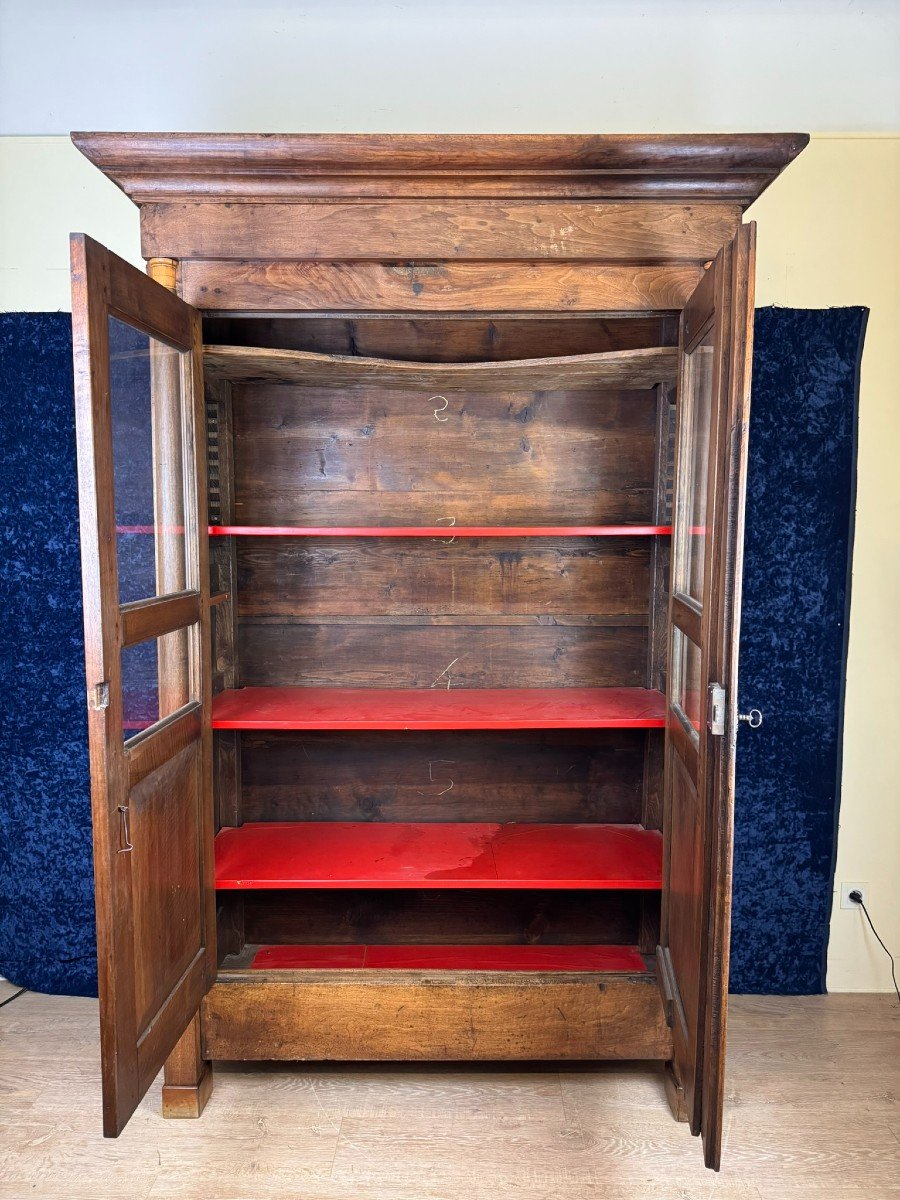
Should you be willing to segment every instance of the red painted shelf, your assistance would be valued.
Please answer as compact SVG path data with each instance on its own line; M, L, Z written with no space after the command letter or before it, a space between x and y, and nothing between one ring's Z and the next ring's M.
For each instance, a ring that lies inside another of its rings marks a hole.
M213 526L209 527L209 536L298 537L390 537L422 538L461 537L523 537L542 536L565 537L569 536L616 537L666 535L671 534L671 525L536 526L366 526L344 527L256 526Z
M662 834L636 825L511 823L273 822L222 828L215 840L216 888L220 890L329 888L628 889L657 889L661 888Z
M280 730L421 730L589 728L662 728L665 723L665 697L657 691L640 688L482 689L397 689L250 687L222 692L213 699L212 722L213 729Z
M277 945L260 947L250 964L251 969L267 970L368 968L379 969L508 971L646 972L644 960L636 947L611 945Z

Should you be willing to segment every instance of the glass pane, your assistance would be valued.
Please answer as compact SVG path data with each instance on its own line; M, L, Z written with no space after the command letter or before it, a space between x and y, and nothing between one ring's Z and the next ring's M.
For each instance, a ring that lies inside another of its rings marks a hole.
M699 734L703 712L703 695L701 671L701 652L697 644L687 637L679 627L673 626L673 663L672 702L681 712L691 727Z
M195 587L189 580L190 569L186 558L184 446L182 440L182 362L187 356L111 316L108 321L110 361L110 399L120 604Z
M193 625L167 634L161 637L123 648L121 655L123 718L123 732L126 739L147 728L197 697L192 658L197 626Z
M686 359L683 403L684 411L680 435L681 449L675 518L676 522L676 590L702 603L703 599L708 460L711 423L714 353L713 334L711 329Z

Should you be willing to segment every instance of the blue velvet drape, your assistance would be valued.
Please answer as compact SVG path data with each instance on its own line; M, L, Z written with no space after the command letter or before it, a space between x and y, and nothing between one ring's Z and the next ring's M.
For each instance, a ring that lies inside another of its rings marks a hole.
M806 993L823 991L836 825L849 555L852 527L858 363L867 310L855 308L818 311L759 310L756 322L740 692L743 707L757 706L765 712L763 729L739 737L731 988L736 991ZM0 975L37 991L92 995L96 987L73 414L70 319L66 314L0 314L0 426L2 433L0 678L5 712L0 739Z
M67 994L96 994L93 896L73 398L71 319L67 314L0 314L0 603L0 692L4 697L5 718L0 725L0 975L35 990Z
M839 798L840 760L849 581L854 512L858 378L867 309L795 310L768 308L756 312L749 451L739 693L742 710L757 706L766 714L760 730L739 732L737 761L731 986L733 992L787 994L823 993Z

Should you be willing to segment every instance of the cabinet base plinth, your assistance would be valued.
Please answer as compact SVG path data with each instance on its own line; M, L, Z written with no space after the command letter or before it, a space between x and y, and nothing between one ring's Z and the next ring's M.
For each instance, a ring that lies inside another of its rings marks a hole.
M664 1070L664 1077L666 1097L673 1116L676 1121L687 1123L688 1119L687 1105L684 1089L678 1081L671 1063L666 1063Z
M203 1058L245 1060L440 1061L574 1059L670 1059L672 1044L655 979L651 974L573 974L540 972L348 971L253 971L219 979L202 1003Z

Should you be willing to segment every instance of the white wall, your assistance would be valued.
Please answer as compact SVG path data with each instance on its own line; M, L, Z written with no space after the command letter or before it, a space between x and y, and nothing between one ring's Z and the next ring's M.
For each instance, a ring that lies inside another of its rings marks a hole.
M427 0L143 0L0 0L0 134L61 134L73 129L524 132L758 130L891 130L900 127L900 5L894 0Z

